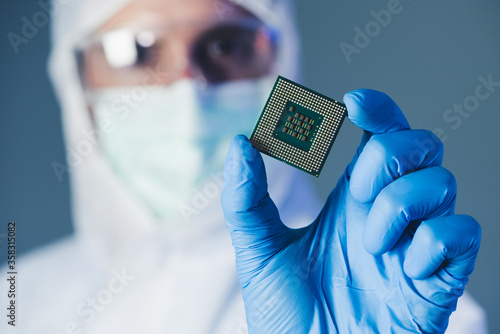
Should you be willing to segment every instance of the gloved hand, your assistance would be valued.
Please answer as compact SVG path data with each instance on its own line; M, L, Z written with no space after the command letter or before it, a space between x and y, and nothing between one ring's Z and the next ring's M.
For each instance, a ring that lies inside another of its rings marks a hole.
M246 309L249 333L443 333L473 269L480 243L480 226L472 217L454 214L456 184L453 175L442 167L442 143L429 131L411 130L399 107L385 94L371 90L357 90L344 95L350 121L364 130L364 136L355 156L329 197L319 216L311 225L301 229L290 229L282 223L277 209L268 194L265 168L260 154L244 136L237 136L232 142L225 165L222 204L227 224L236 252L236 263Z

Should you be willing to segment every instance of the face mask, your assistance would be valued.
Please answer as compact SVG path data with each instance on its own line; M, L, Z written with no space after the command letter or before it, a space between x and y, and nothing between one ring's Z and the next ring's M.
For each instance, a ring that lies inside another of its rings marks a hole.
M104 133L102 141L102 152L119 178L130 190L152 213L158 220L166 220L179 213L179 206L190 202L196 189L214 175L221 175L225 158L230 142L235 135L240 134L250 135L272 87L273 80L268 79L237 81L201 89L194 80L185 79L168 86L124 87L96 90L91 95L95 125Z

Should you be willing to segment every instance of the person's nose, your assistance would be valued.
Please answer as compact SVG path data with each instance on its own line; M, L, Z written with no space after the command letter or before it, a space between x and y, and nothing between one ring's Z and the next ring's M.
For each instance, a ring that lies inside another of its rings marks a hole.
M162 50L160 62L159 61L160 68L164 69L160 84L167 85L174 83L176 81L194 77L194 73L190 61L190 51L189 43L181 40L171 42L168 50Z

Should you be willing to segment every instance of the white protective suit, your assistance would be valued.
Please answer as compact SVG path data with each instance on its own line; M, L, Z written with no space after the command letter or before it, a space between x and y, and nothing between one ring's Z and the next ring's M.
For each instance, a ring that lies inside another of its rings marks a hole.
M39 250L18 260L19 277L16 327L6 325L5 318L0 325L3 333L50 334L89 333L93 334L128 333L215 333L226 334L247 333L243 303L235 269L234 254L229 235L226 230L218 195L209 201L189 223L182 221L159 225L115 175L96 144L93 150L71 166L71 183L75 234ZM77 151L82 143L88 141L93 129L80 85L73 50L75 43L105 22L131 0L73 0L59 2L53 16L53 50L50 60L50 71L63 111L63 123L67 146L70 150ZM293 226L303 225L313 220L319 212L321 205L304 175L281 163L279 173L270 171L269 180L270 194L276 203L285 222ZM279 73L297 79L297 55L296 37L286 1L258 0L240 0L236 2L280 30ZM484 314L469 296L464 296L459 303L459 309L452 317L449 333L485 333ZM214 179L213 183L221 190L221 179ZM297 214L298 207L308 209ZM182 226L173 231L172 224ZM267 159L266 164L276 163Z

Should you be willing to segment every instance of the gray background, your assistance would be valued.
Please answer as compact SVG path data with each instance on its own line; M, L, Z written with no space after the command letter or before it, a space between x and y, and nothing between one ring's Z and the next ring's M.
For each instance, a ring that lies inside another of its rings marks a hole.
M495 212L498 208L500 183L497 172L500 166L497 130L499 124L500 86L455 130L443 118L444 111L474 94L479 75L486 78L492 73L494 81L500 81L500 2L492 0L441 2L401 0L402 11L392 16L391 20L348 64L338 45L343 42L353 45L356 26L364 30L366 24L374 20L369 11L387 9L389 1L314 0L296 2L302 42L304 70L303 84L339 100L346 91L359 88L371 88L387 92L401 106L413 128L442 128L446 136L444 165L456 175L459 190L456 212L471 214L481 223L483 231L481 251L468 289L488 312L491 333L500 333L497 301L500 295L498 256L500 249L497 239L500 229ZM71 232L69 186L67 181L59 183L49 164L54 161L64 161L64 155L59 110L46 74L46 60L49 50L48 27L40 28L38 34L14 53L6 36L8 32L20 32L23 15L29 18L40 9L35 2L25 3L11 1L0 4L1 57L0 62L0 158L0 242L9 220L18 221L18 249L21 254ZM325 198L350 160L359 141L361 131L347 121L342 129L322 175L316 182L320 194Z

